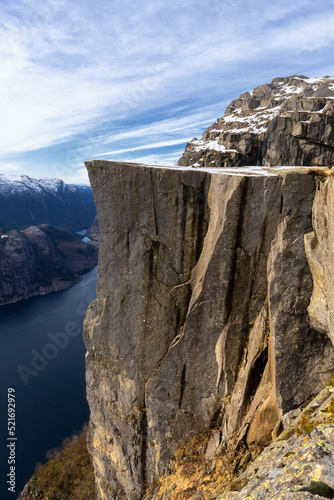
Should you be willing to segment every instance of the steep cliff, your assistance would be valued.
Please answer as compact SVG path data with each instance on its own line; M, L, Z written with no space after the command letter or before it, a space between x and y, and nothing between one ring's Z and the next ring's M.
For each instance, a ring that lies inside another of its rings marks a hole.
M148 488L169 468L171 456L193 436L214 428L219 429L219 438L209 446L221 449L232 441L235 450L243 448L252 458L282 430L290 411L304 406L321 390L334 370L331 278L333 214L329 208L324 219L322 213L333 195L334 179L317 175L302 168L168 168L94 161L87 165L97 207L101 236L99 264L98 297L88 310L84 335L87 348L87 392L91 413L89 446L94 465L98 499L143 499ZM322 259L327 259L328 265L322 266Z
M269 84L262 85L249 92L244 93L227 107L224 117L220 118L205 132L200 140L195 139L188 144L179 164L184 165L223 167L250 165L310 165L334 165L334 79L329 77L311 78L296 76L276 78Z
M79 275L89 271L97 265L98 255L97 248L83 242L64 229L49 225L31 226L22 232L14 230L5 233L0 229L0 305L14 302L34 296L62 290L67 288L81 279Z

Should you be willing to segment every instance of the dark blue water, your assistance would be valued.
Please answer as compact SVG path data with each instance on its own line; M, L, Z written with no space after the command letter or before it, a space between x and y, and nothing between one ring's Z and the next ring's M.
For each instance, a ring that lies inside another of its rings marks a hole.
M96 296L97 267L82 277L83 281L64 291L34 298L15 304L0 307L0 420L1 424L0 433L0 499L16 499L19 492L33 473L37 462L45 462L45 453L49 449L60 445L62 440L74 431L79 430L84 422L88 421L89 413L85 392L85 368L84 363L85 349L82 339L82 325L88 305ZM7 414L7 388L15 388L16 410L16 430L15 453L16 493L8 492L7 476L9 472L8 457L10 451L8 447Z

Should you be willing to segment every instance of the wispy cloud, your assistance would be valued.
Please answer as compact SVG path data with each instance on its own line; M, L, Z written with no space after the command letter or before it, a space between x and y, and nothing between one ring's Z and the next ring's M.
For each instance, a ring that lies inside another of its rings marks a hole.
M1 166L1 173L15 173L15 172L19 173L21 169L21 167L19 164L10 162L4 162Z
M210 106L209 110L204 110L200 113L194 113L188 116L184 116L181 118L171 118L159 121L155 121L147 125L138 126L134 125L121 132L103 134L95 138L91 138L89 141L90 144L98 145L109 144L111 140L115 142L124 140L128 141L142 137L146 138L154 136L162 136L165 134L177 134L181 132L189 131L198 130L202 127L212 122L213 113L219 109L223 109L224 105L219 103L221 105L216 105L214 110L212 106Z
M166 142L177 151L184 140L200 133L223 112L226 104L240 93L275 76L298 72L314 75L332 69L325 54L333 49L334 2L299 0L292 1L285 0L249 2L245 0L210 0L206 3L189 0L182 2L159 0L140 3L130 0L110 2L106 0L83 0L79 2L68 0L19 0L12 2L5 0L1 8L0 30L1 42L0 106L1 112L0 139L0 159L11 154L14 164L16 155L56 145L68 158L68 144L72 141L74 164L84 157L113 154L126 158L138 151L162 148L161 155L166 155Z
M206 127L212 123L212 118L217 111L221 111L225 106L225 103L218 103L221 105L204 108L200 113L196 112L180 118L174 117L162 120L154 121L152 123L134 126L130 125L122 129L110 130L106 133L104 129L109 127L103 126L103 132L92 138L86 137L79 143L83 145L77 148L76 153L83 159L109 156L115 158L120 155L127 159L134 161L132 153L142 150L151 150L160 149L173 146L183 146L197 134L202 132ZM173 155L173 160L179 151ZM163 156L165 159L165 152L163 152Z
M321 13L316 14L310 18L295 20L294 22L290 21L292 24L291 28L283 32L282 27L277 28L272 32L272 36L269 42L269 48L281 51L293 48L294 53L299 51L314 52L331 46L334 41L334 32L333 28L334 22L334 11L330 13Z
M89 185L89 183L88 174L86 168L81 166L80 168L73 170L73 171L63 175L62 178L63 181L68 184L85 185Z
M183 144L187 142L187 138L186 138L179 140L181 139L166 141L154 142L154 143L137 146L131 148L127 148L120 150L105 152L100 154L99 156L103 156L118 155L125 153L137 151L142 150L147 150L161 148Z

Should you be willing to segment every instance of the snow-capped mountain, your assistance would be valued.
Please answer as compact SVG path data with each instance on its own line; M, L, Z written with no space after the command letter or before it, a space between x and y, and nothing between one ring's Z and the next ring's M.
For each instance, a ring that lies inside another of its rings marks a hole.
M35 192L39 193L48 192L57 192L65 186L64 182L58 179L35 179L31 178L26 175L21 176L9 174L0 174L0 193L4 194L8 193L19 192L17 191L26 192ZM75 190L74 186L68 186L73 188Z
M62 227L74 231L90 226L94 219L96 212L91 188L87 186L69 185L58 179L34 179L25 175L21 176L0 174L0 228L5 230L16 229L23 229L33 225L50 224Z
M295 75L287 78L276 78L269 84L262 85L249 92L244 93L227 107L224 117L218 119L203 135L201 139L196 138L187 144L185 152L179 161L180 165L223 167L254 165L268 166L273 165L330 165L334 163L334 79L329 77L315 78Z

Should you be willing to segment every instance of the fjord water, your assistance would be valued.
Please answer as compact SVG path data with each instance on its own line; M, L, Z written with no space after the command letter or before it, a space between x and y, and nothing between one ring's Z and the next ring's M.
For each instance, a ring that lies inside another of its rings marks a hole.
M19 492L33 473L37 462L45 462L45 453L49 449L60 445L62 440L80 428L84 422L88 421L89 413L85 391L85 349L82 338L82 327L87 307L96 296L97 267L83 276L83 280L70 288L61 292L32 298L19 303L0 307L0 350L1 356L0 373L1 451L0 455L1 463L0 471L1 477L0 499L17 498ZM11 387L15 389L16 397L16 493L9 492L7 482L9 473L7 439L7 390Z

